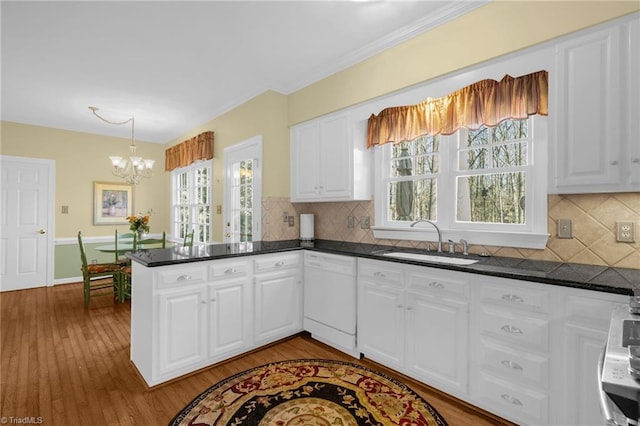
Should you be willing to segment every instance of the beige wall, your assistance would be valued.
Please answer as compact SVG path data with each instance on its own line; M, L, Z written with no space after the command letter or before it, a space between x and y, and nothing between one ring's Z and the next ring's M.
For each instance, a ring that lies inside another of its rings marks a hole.
M611 1L496 1L408 41L296 92L289 96L289 124L291 125L378 97L524 48L618 17L640 10L640 2L634 1L619 2Z
M84 236L99 236L112 235L116 227L112 226L93 226L93 181L124 182L111 174L110 155L128 156L130 140L64 130L7 122L2 122L0 131L1 139L0 154L5 155L50 159L55 161L56 172L55 199L55 238L75 237L78 231L82 231ZM154 214L151 220L151 232L160 232L165 229L169 222L166 194L164 190L164 145L141 142L136 142L138 154L144 158L150 158L156 160L154 177L144 180L134 190L134 207L137 212L145 212L153 208ZM64 205L69 206L69 214L62 214L60 208ZM127 230L128 226L117 226L121 230Z
M218 206L223 204L223 149L258 135L262 135L263 141L263 196L289 196L289 130L287 126L287 96L271 91L267 91L234 109L196 128L172 142L167 146L176 144L205 131L214 131L214 204ZM222 242L222 214L215 214L214 240ZM170 184L165 197L169 197Z

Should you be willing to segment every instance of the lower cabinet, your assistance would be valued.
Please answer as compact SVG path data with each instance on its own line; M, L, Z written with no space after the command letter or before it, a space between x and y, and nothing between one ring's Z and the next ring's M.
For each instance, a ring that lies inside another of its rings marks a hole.
M606 341L611 312L615 303L628 303L628 296L427 267L420 267L394 262L358 259L358 347L361 353L371 359L519 425L601 425L603 421L599 409L597 361Z
M189 286L182 288L158 291L159 306L158 343L159 364L157 374L162 376L181 369L204 362L207 358L207 303L207 288L205 284L194 286Z
M432 268L399 266L387 262L359 260L359 304L358 339L360 351L368 357L411 376L428 384L461 397L467 393L467 371L469 328L468 288L466 280L454 272L443 272Z
M134 262L133 272L131 330L131 359L148 385L153 386L250 350L269 342L286 337L302 330L302 275L300 252L286 254L266 255L200 262L188 265L147 268Z

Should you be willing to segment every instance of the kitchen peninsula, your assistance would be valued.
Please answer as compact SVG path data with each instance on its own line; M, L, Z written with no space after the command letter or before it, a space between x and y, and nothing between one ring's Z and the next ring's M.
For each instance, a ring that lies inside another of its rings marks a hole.
M303 331L303 293L305 270L304 251L330 254L357 259L357 316L357 353L486 410L520 424L564 424L585 401L597 404L590 393L580 397L566 387L566 383L591 383L591 370L607 333L611 309L614 303L624 303L640 284L640 270L509 258L436 254L445 258L464 258L477 263L463 265L388 257L388 252L417 252L389 246L320 240L310 243L293 240L242 244L221 244L138 251L129 254L133 264L131 323L131 360L149 386L154 386ZM570 401L560 406L557 401Z

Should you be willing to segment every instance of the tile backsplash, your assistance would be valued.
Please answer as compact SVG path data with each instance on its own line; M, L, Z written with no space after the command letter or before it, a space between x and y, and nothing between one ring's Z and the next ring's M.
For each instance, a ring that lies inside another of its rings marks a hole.
M548 232L550 236L545 250L537 250L490 246L470 245L469 249L471 253L485 252L499 256L522 258L640 269L640 193L625 193L564 195L548 195ZM424 247L424 242L397 240L376 240L371 229L362 229L361 222L369 216L372 226L374 222L374 201L356 202L307 203L292 203L286 197L268 197L263 199L263 240L268 241L295 239L299 238L299 214L313 213L315 217L315 238L331 240L380 244L408 247ZM616 221L633 221L636 225L635 243L617 243L615 237ZM561 239L557 237L557 223L558 219L571 219L573 223L573 239ZM295 218L293 227L283 220L285 213ZM353 227L349 226L351 216Z

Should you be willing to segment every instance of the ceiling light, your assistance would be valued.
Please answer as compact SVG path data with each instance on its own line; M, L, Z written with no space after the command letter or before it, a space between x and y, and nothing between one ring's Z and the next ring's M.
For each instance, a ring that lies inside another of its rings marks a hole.
M125 121L119 122L115 122L105 119L97 113L98 108L90 105L89 108L96 117L109 124L116 125L122 125L131 122L131 136L130 155L128 159L120 156L109 156L113 166L112 174L123 179L129 184L137 185L143 178L149 178L153 175L152 170L155 161L151 159L143 159L136 155L136 149L134 133L134 128L135 120L133 116Z

